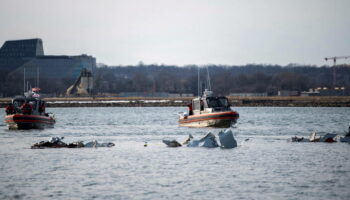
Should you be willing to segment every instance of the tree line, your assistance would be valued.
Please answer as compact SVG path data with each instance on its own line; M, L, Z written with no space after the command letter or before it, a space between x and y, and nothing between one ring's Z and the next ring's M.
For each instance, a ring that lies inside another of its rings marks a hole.
M227 95L231 93L261 93L266 92L273 95L279 90L306 91L312 88L324 87L333 88L333 68L328 66L314 66L292 65L283 66L277 65L265 65L251 64L242 66L212 65L201 66L193 65L184 66L158 65L153 64L149 65L140 64L135 66L98 66L94 72L94 95L99 95L106 94L115 95L122 92L133 92L154 93L158 92L175 93L191 93L197 96L198 90L198 73L201 88L208 87L208 73L210 78L210 84L214 92L220 95ZM0 95L3 97L9 97L23 93L23 82L21 74L11 73L0 69ZM52 96L63 96L68 88L74 83L75 79L67 78L61 79L40 77L40 86L44 92ZM336 86L350 88L350 67L346 65L341 65L336 67ZM30 82L35 82L35 78L27 80Z

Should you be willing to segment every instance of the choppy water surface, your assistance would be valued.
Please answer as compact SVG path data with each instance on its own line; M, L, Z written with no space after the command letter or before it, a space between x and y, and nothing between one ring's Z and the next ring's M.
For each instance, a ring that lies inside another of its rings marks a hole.
M319 143L289 143L285 141L293 135L308 136L312 131L343 134L349 126L350 108L235 108L241 115L238 123L234 129L239 146L230 150L198 148L168 148L160 142L164 138L173 138L184 141L189 133L198 138L211 131L217 134L218 129L201 129L178 127L176 114L186 108L48 108L57 116L57 123L54 129L22 131L8 131L3 122L4 113L2 112L0 126L0 199L350 199L350 145L342 143L331 144ZM42 140L47 140L54 136L64 136L66 142L96 140L103 142L113 142L117 145L111 148L55 149L30 149L31 145ZM143 146L146 140L149 147Z

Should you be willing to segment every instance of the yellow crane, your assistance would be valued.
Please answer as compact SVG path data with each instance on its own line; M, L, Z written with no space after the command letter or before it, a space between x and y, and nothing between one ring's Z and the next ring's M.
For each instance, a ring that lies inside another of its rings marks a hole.
M334 57L327 57L323 58L327 61L329 60L333 60L333 87L336 87L336 63L337 59L346 59L350 58L350 56L336 56Z

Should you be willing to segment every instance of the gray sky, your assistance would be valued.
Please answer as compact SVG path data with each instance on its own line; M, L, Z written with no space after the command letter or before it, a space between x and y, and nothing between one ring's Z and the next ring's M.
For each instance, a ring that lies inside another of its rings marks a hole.
M170 64L184 65L189 64L217 64L242 65L251 63L262 64L278 64L285 65L291 63L323 65L328 63L322 59L326 56L339 56L350 55L350 0L123 0L59 0L55 1L43 0L0 0L0 44L9 39L43 38L45 54L58 55L76 55L84 53L95 56L99 62L111 65L134 65L141 61L145 63ZM350 63L349 60L339 60L339 63Z

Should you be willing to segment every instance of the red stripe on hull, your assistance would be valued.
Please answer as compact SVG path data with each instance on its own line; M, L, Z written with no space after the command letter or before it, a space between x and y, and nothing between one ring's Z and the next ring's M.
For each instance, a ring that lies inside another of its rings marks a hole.
M9 115L5 116L5 120L11 118L19 117L24 118L22 117L27 118L33 118L44 119L48 120L52 119L51 117L36 115L31 115L19 114L15 114L13 115Z
M41 123L52 124L56 123L54 121L50 122L43 121L37 120L5 120L6 123Z
M45 116L35 115L15 114L14 115L10 115L6 116L4 121L8 124L10 130L11 129L41 129L47 127L51 128L53 127L55 123L55 119L51 117Z
M238 115L238 113L236 112L231 111L229 112L224 112L214 113L202 114L192 115L187 117L188 119L190 118L203 117L210 116L215 115L213 116L218 115L225 115L229 114L234 115Z
M238 118L239 118L239 114L237 112L233 111L228 111L230 112L220 112L204 114L200 114L183 117L182 116L179 120L179 124L180 126L191 127L195 127L199 128L203 127L224 128L228 128L234 124L235 124Z
M222 119L226 119L230 120L229 119L233 121L238 119L238 117L215 117L211 118L197 119L190 120L192 119L180 119L182 120L178 122L181 123L189 123L202 121L213 120Z

